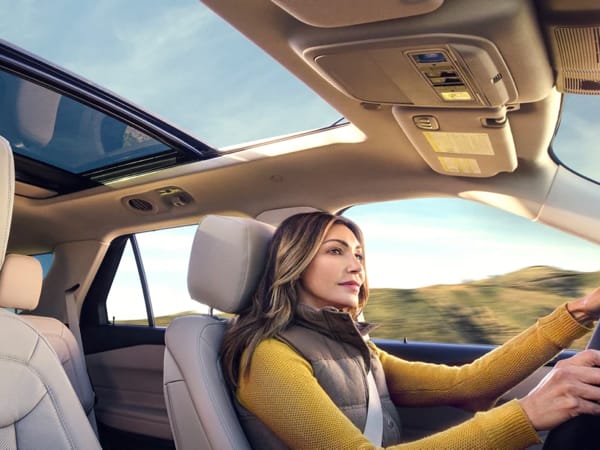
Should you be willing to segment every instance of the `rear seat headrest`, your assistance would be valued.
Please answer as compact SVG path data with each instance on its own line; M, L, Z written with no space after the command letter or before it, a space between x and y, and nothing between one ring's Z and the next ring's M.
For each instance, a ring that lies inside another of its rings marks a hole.
M0 307L28 310L32 310L37 307L41 292L43 279L43 271L40 263L35 257L16 254L8 254L5 258L4 263L0 271Z
M191 251L188 274L188 288L191 298L223 312L238 313L248 304L265 266L267 252L275 227L252 219L210 215L202 219L198 226Z

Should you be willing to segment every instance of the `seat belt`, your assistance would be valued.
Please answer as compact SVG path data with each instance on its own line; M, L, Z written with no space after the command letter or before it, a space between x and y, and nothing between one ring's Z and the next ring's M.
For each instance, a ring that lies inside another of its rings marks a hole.
M65 301L68 324L70 330L73 334L76 340L80 350L83 356L83 347L80 328L79 323L79 318L77 312L76 305L76 301L74 293L80 286L79 284L75 284L75 285L69 288L65 292Z
M68 324L68 328L73 334L79 347L83 363L86 364L86 361L79 322L79 316L77 312L75 293L80 286L78 283L65 290L65 301ZM92 391L94 398L93 404L94 406L98 403L98 398L94 390L90 375L86 367L85 371L90 381L90 385L92 386ZM85 411L86 415L89 411Z
M382 443L383 423L383 418L381 402L375 381L371 370L369 370L367 374L367 379L369 399L367 413L367 417L363 434L373 444L377 447L381 447Z

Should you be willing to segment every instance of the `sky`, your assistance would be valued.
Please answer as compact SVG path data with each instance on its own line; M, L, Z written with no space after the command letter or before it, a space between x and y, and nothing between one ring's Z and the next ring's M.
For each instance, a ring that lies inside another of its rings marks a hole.
M0 37L90 80L126 98L216 147L221 147L328 125L339 119L341 115L322 101L308 88L196 0L80 1L0 0L2 10L11 12L0 16ZM525 219L465 200L451 199L425 199L351 208L347 214L361 226L365 234L371 286L411 288L442 283L456 283L483 278L539 264L584 271L600 270L600 251L598 246ZM183 302L177 308L190 309L194 304L189 301L186 288L187 261L194 228L168 231L168 236L151 233L139 237L157 315L173 312L175 300ZM563 124L555 145L558 154L577 168L600 178L600 167L594 166L582 150L598 140L589 98L578 97L567 101ZM124 261L112 298L139 298L133 261ZM119 312L122 318L134 314L127 307Z
M600 159L596 150L600 137L600 130L597 116L599 97L591 95L569 95L564 98L562 114L562 123L553 142L553 149L558 159L575 171L593 180L600 181Z
M359 224L365 236L369 281L371 287L389 287L414 288L438 284L453 284L482 279L536 265L546 265L568 270L595 271L600 270L600 246L544 225L489 206L462 199L440 199L406 200L353 207L344 214Z

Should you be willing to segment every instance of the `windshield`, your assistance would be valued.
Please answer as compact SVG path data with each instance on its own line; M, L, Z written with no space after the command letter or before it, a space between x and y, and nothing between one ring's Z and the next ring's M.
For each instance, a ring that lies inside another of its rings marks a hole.
M565 94L563 100L563 105L560 126L553 142L552 147L555 156L563 165L580 174L595 181L600 183L600 156L596 150L600 137L600 131L598 127L596 114L600 108L600 97L589 95Z
M12 12L1 19L2 38L96 83L156 114L214 147L219 147L328 126L341 116L301 82L197 0L150 0L142 3L107 0L92 3L75 0L58 0L54 2L10 2L3 0L3 10Z

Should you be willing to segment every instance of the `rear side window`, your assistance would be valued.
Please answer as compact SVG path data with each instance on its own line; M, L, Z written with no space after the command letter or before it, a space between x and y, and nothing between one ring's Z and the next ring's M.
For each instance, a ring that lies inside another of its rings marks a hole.
M462 199L418 199L353 207L344 214L358 223L365 235L370 294L369 301L364 313L367 320L381 324L370 335L375 338L414 341L485 344L502 344L565 301L585 294L600 285L600 247L552 228L488 206ZM583 349L589 337L585 337L573 346Z
M52 265L54 258L54 253L50 252L48 253L47 253L32 255L34 257L41 263L44 278L45 278Z
M194 225L135 234L129 238L122 255L109 292L106 305L109 323L149 326L166 326L177 316L210 312L208 307L191 299L187 289L187 274L190 251L197 226Z
M142 281L138 270L131 237L126 243L120 260L107 298L106 305L109 322L113 324L150 325L150 316L147 310Z

